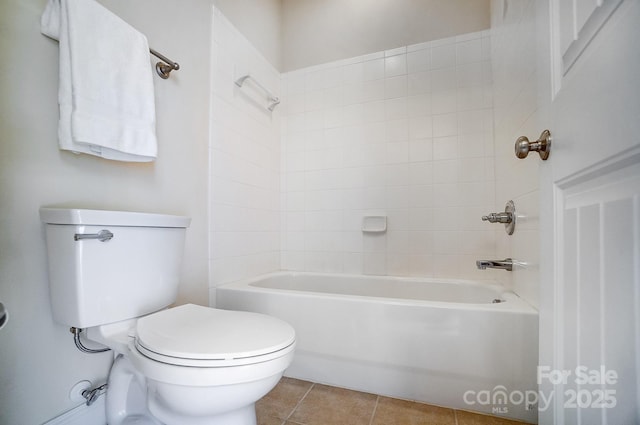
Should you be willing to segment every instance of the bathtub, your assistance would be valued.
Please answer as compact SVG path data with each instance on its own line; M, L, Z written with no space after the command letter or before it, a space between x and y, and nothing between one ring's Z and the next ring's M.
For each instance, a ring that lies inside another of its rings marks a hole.
M217 308L260 312L280 318L294 326L297 336L296 356L286 376L399 398L414 400L455 408L479 411L532 422L537 421L536 393L536 370L538 354L538 312L512 292L505 292L498 286L461 280L425 279L309 273L278 272L217 287Z

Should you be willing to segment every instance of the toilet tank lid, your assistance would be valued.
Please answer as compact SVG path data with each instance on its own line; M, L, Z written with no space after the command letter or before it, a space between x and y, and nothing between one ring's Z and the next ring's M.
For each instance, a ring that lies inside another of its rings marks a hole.
M191 220L189 217L173 215L150 213L123 211L118 211L83 209L47 208L40 208L40 217L42 222L49 224L76 225L94 225L117 226L150 227L185 228L189 226Z

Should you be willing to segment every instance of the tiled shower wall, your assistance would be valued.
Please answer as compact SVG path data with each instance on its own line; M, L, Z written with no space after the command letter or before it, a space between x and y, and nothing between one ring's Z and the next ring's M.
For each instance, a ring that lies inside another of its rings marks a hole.
M521 264L513 273L499 275L505 285L510 286L519 295L535 306L538 306L539 268L539 167L541 162L536 153L523 160L517 159L513 152L514 141L520 136L524 135L535 141L548 123L541 122L538 113L538 81L541 70L536 69L537 34L536 27L536 0L514 0L507 2L497 0L492 2L492 58L494 81L496 177L496 208L502 208L505 202L510 199L514 201L518 218L515 234L507 237L504 232L497 232L497 254L501 257L512 257Z
M210 288L244 278L278 270L280 266L280 120L278 111L272 114L266 110L265 95L248 80L241 89L233 83L240 77L249 74L273 93L280 93L280 75L218 10L214 10L213 16L212 53L210 163ZM215 305L215 291L210 291L210 305Z
M281 187L281 268L287 270L432 277L493 279L499 270L477 271L474 262L479 258L493 258L496 252L495 228L479 219L483 215L494 210L495 198L492 91L489 32L484 31L377 53L287 73L282 76L283 105ZM363 217L369 215L388 216L388 231L379 234L363 233L361 227Z

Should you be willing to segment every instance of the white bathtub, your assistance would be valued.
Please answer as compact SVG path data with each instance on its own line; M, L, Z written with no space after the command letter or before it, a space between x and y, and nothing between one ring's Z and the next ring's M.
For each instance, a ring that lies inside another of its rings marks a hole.
M518 391L532 401L532 391L537 391L536 372L538 353L538 316L536 311L511 292L503 292L500 287L466 281L280 272L222 286L217 289L217 307L265 313L288 321L297 331L297 345L295 359L285 375L297 378L400 398L416 400L449 407L480 411L536 422L538 411L519 398Z

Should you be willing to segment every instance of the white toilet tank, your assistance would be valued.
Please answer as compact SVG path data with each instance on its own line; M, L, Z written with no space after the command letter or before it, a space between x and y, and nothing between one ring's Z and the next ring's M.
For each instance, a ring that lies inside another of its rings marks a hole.
M190 223L190 218L180 216L117 211L75 209L40 208L40 219L45 223L49 270L49 277L53 317L59 323L80 328L85 328L137 317L159 310L175 301L176 297L186 229ZM97 239L100 232L107 236L104 241ZM108 233L113 235L109 240Z

